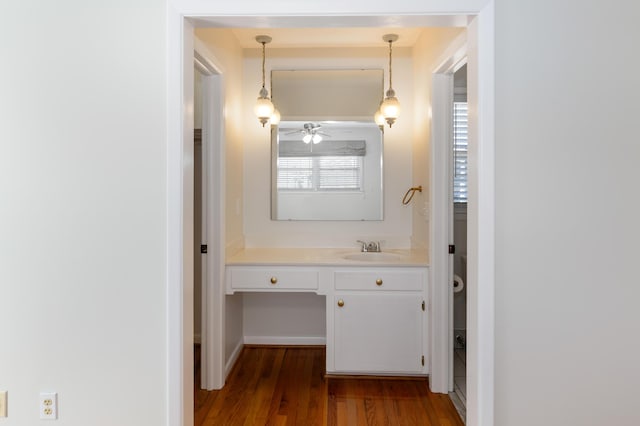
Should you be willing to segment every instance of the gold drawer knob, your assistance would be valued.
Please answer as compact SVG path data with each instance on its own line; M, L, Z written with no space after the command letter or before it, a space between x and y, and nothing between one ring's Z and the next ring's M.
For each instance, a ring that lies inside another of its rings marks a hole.
M278 281L276 277L271 277L270 280L271 284L274 284L274 286L277 282Z
M381 279L376 279L376 285L381 286L383 284L383 280Z
M339 307L343 307L344 306L344 302L343 299L339 299L337 303L337 304Z

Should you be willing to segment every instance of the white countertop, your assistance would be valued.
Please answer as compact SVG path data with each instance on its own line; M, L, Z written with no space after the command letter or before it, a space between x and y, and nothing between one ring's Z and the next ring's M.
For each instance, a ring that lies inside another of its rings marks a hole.
M349 255L364 256L371 254L375 257L377 253L368 253L360 254L359 250L348 248L248 248L242 250L226 259L226 264L239 266L262 265L311 266L313 265L340 266L419 266L424 267L428 266L428 258L427 251L423 249L388 249L381 252L384 257L385 252L396 256L386 258L371 260L355 260L344 258Z

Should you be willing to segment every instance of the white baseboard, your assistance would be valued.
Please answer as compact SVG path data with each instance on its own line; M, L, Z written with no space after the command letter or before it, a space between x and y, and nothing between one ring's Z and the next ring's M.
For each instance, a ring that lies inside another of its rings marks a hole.
M301 336L303 337L293 336L244 336L244 344L265 345L326 345L326 337L321 336L315 337Z
M235 347L226 363L225 368L225 381L228 376L236 362L241 352L244 345L242 339L240 339L237 343L236 347Z

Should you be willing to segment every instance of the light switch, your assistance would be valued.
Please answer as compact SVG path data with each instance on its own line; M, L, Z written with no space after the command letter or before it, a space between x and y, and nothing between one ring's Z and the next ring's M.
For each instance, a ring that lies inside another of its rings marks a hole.
M8 409L7 405L8 401L8 392L6 391L0 391L0 418L9 416L8 415Z

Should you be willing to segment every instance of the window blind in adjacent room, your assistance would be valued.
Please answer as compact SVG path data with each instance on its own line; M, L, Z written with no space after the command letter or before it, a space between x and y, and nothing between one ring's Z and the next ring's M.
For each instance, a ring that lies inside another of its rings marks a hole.
M468 137L468 109L467 102L454 102L453 119L453 147L454 167L453 190L453 199L454 203L466 203L468 194L467 177Z

